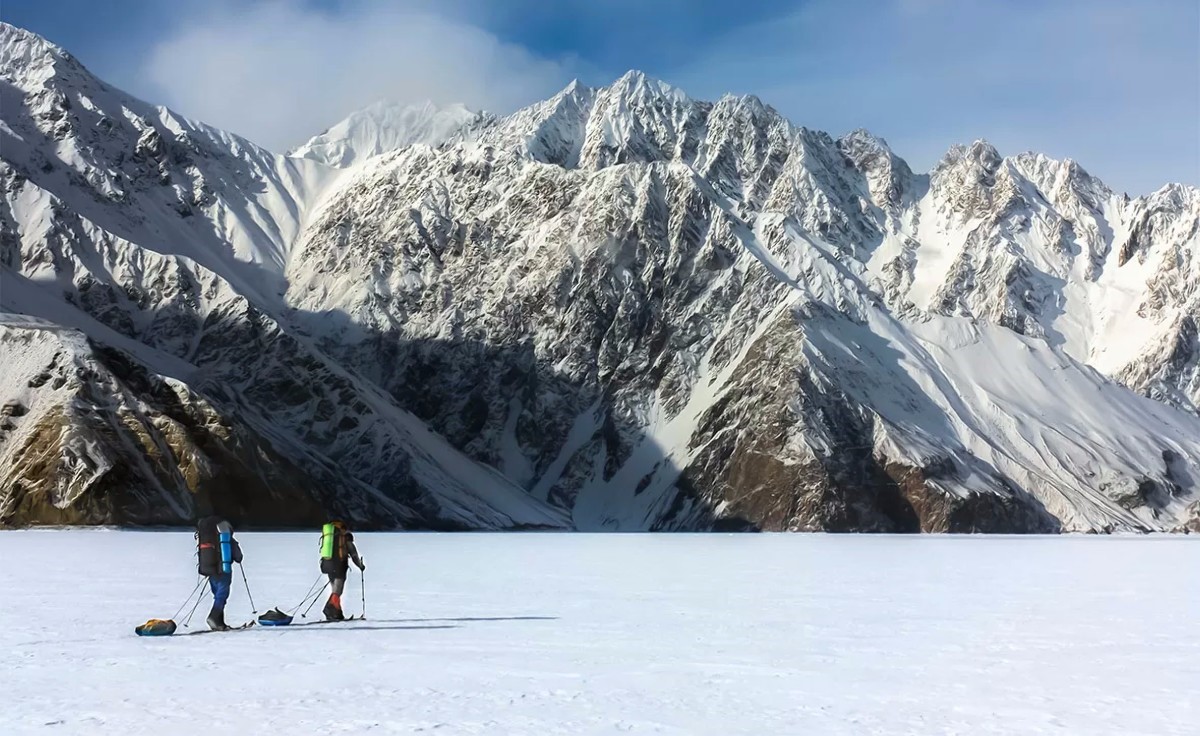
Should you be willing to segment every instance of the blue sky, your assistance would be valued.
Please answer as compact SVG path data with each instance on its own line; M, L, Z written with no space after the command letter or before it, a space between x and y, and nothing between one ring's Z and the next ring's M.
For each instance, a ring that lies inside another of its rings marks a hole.
M1031 149L1074 159L1116 188L1140 195L1170 180L1200 185L1200 3L1195 0L741 0L398 0L386 3L361 0L219 0L194 4L160 0L3 0L0 18L40 33L74 53L99 76L139 96L227 128L280 151L297 143L374 100L458 102L503 113L553 93L576 77L589 84L605 84L632 67L664 79L700 99L714 99L727 92L756 94L797 123L838 134L862 126L883 137L918 170L928 170L951 144L987 137L1005 154Z

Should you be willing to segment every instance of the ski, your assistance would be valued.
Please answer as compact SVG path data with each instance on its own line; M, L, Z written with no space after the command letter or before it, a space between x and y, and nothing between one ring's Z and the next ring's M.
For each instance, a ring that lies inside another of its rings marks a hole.
M303 626L354 622L364 620L365 616L360 615L358 616L353 616L338 620L325 620L309 621L291 625L295 626Z
M255 621L251 621L238 626L217 630L210 629L187 632L181 635L186 636L208 634L228 633L247 629L255 625Z
M351 616L343 619L329 620L330 619L308 622L310 624L328 624L345 623L363 620L364 616Z

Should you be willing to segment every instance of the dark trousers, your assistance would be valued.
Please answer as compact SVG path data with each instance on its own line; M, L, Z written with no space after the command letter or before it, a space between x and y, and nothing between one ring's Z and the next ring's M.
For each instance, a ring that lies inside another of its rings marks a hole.
M229 597L232 575L224 574L209 576L209 582L213 597L213 611L223 611Z

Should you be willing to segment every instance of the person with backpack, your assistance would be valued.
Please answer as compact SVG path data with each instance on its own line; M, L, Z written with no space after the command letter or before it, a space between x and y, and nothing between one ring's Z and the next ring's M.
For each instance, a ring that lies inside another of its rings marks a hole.
M360 556L354 543L352 534L343 522L336 521L325 524L322 530L320 571L329 577L331 594L323 609L323 613L327 621L340 621L345 619L341 604L341 596L344 590L351 559L361 571L365 571L365 565Z
M207 623L212 630L222 631L231 628L225 623L224 610L229 597L232 578L232 565L241 563L243 558L240 546L234 538L231 524L218 516L209 516L198 521L196 533L199 574L207 578L213 595L213 605L207 618Z

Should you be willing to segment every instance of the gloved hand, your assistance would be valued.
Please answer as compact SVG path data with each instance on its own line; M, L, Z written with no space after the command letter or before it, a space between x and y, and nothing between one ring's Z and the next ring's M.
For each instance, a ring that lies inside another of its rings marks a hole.
M365 572L366 567L365 564L365 560L360 560L359 564L360 570L361 571Z

